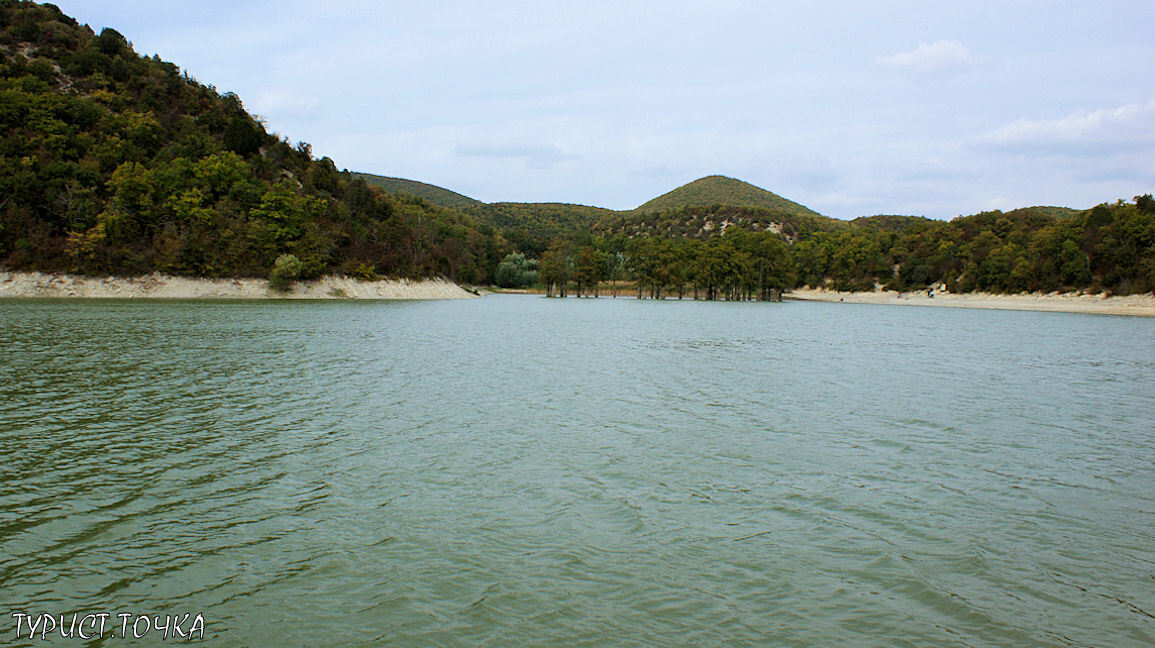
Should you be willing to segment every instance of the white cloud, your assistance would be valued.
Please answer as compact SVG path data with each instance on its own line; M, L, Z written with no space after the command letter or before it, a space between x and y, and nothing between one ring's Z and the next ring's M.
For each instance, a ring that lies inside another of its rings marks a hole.
M930 44L922 43L914 50L902 52L876 58L875 64L885 67L921 74L928 74L959 71L969 66L972 60L971 50L958 41L941 40Z
M1116 108L1073 114L1062 118L1033 120L1021 119L1003 126L980 137L980 144L990 147L1037 154L1061 154L1079 156L1097 156L1155 147L1155 100L1144 105L1132 103Z

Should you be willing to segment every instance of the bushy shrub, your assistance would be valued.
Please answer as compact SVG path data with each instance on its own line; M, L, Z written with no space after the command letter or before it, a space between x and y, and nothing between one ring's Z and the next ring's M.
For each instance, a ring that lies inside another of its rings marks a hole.
M505 288L521 288L533 285L538 281L537 260L527 260L522 253L511 253L504 258L497 268L495 276L495 281L498 286Z
M290 254L282 254L275 260L273 268L269 276L270 285L275 289L279 291L287 291L291 285L300 275L303 265L300 259L294 255Z
M369 282L378 281L380 278L376 271L375 266L362 262L349 270L348 274L358 280L364 282Z

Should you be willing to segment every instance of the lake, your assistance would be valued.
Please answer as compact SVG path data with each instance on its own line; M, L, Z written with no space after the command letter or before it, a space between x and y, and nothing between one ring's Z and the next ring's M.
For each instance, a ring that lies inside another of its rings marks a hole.
M4 639L31 646L28 623L42 615L111 615L104 635L84 642L55 635L55 644L92 645L161 644L159 627L137 640L121 636L121 621L202 615L204 643L237 646L1155 646L1155 318L809 303L719 303L492 296L478 300L427 302L0 300L0 588Z

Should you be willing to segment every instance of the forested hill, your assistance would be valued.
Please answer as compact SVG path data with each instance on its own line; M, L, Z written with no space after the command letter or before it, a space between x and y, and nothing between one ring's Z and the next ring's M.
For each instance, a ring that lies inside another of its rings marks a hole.
M749 208L761 208L791 214L810 216L818 216L819 214L802 205L740 180L717 175L701 178L651 200L636 208L633 213L644 214L688 207L704 207L718 205Z
M341 171L327 158L314 160L309 145L272 135L244 109L241 99L190 78L171 63L136 53L123 35L108 27L98 34L47 4L1 0L0 15L0 264L8 268L126 275L157 271L196 276L266 276L279 256L295 256L302 279L333 271L364 276L445 276L464 282L484 282L507 246L495 232L458 211L439 207L419 199L386 194Z
M353 173L352 175L361 179L371 185L377 186L390 193L408 195L421 198L435 205L458 209L464 209L481 206L482 202L438 186L408 179L381 176L365 173Z
M458 209L495 228L521 252L533 256L543 253L552 240L614 235L641 236L676 234L702 238L721 231L733 224L771 229L789 236L821 229L837 229L845 222L822 216L803 206L745 182L721 176L705 177L656 198L633 210L616 211L600 207L566 203L527 203L513 202L485 203L441 187L407 179L385 177L364 173L353 174L394 194L419 197L433 204Z
M686 206L649 213L617 212L598 221L595 231L607 236L624 235L628 237L647 236L669 236L704 239L723 234L729 228L734 227L756 231L772 231L790 242L818 231L839 231L852 226L848 222L818 215L762 207L713 204L711 205Z

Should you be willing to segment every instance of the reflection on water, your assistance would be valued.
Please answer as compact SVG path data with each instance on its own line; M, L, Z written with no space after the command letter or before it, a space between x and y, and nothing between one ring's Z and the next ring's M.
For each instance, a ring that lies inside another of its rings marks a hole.
M1145 646L1155 642L1155 434L1155 321L1133 318L820 304L725 304L547 299L509 296L462 302L374 303L4 301L0 307L0 580L6 620L14 612L204 613L206 641L236 645L572 645L920 645Z

